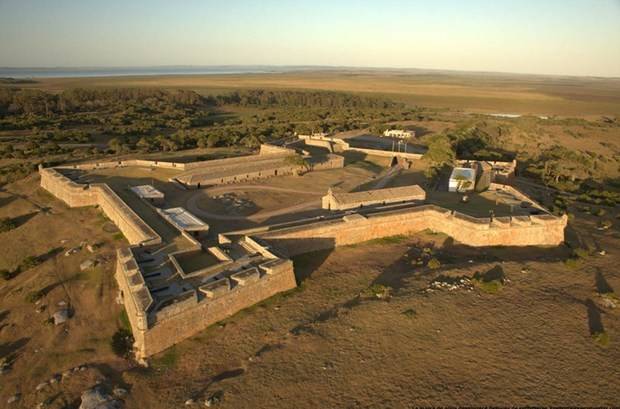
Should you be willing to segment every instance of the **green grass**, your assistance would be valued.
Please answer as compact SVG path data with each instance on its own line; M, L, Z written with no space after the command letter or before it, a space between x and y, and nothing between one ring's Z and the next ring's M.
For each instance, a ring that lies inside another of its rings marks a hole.
M433 256L428 262L427 266L432 269L438 269L441 265L440 261L434 257Z
M410 308L403 311L402 314L409 318L415 318L417 314L417 312L412 308Z
M478 288L482 291L489 294L495 294L499 292L503 287L503 283L499 280L495 280L487 281L476 279L471 280L476 286Z
M125 311L124 307L119 315L119 320L121 328L131 332L131 326L126 310Z
M363 292L365 296L375 298L382 299L389 298L392 289L387 286L379 284L374 284L369 287Z
M380 244L382 245L397 244L401 243L405 241L409 238L407 235L404 235L400 234L402 235L397 235L385 237L380 238L371 240L366 243L371 244Z
M177 350L176 346L172 346L161 354L154 358L153 358L151 363L153 368L157 370L165 370L174 368L178 362L179 354Z
M592 336L593 341L601 346L605 347L609 345L610 340L610 336L609 335L606 331L602 331L594 334Z
M572 257L565 260L564 263L568 268L575 269L581 267L582 263L582 261L578 258L577 258Z

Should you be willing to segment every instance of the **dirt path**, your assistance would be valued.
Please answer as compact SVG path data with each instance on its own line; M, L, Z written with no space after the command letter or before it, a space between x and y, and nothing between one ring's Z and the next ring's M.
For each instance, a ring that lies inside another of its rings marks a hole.
M273 191L299 194L316 195L323 194L320 192L311 192L299 190L260 185L240 185L236 186L216 187L197 192L188 199L186 203L186 207L189 211L198 216L209 219L225 221L229 221L250 220L254 221L261 220L290 213L298 212L311 209L320 208L321 204L320 200L316 199L307 201L303 203L267 212L261 212L248 216L235 216L218 214L209 212L202 209L198 206L199 199L206 193L214 193L247 190Z
M206 192L211 193L215 193L235 191L244 190L250 190L271 191L289 193L303 194L314 195L322 195L326 192L314 191L310 191L293 189L277 187L265 185L228 185L224 186L219 186L205 189Z

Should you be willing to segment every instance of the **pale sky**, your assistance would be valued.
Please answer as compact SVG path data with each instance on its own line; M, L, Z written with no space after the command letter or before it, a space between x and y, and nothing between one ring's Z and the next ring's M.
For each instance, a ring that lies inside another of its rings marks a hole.
M325 0L216 0L107 0L0 0L0 67L81 67L187 65L315 65L444 69L575 75L620 76L620 0L469 0L438 0L432 1L400 0Z

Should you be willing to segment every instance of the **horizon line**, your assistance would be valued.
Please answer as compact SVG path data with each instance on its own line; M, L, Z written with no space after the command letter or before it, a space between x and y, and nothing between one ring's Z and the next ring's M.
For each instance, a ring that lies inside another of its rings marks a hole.
M267 68L283 70L289 69L306 70L362 70L385 71L411 71L473 74L491 74L546 77L580 78L620 80L620 76L611 76L592 74L585 75L573 74L553 74L529 72L496 71L476 70L467 70L436 68L402 67L362 66L334 65L294 64L220 64L214 65L166 64L164 65L129 65L125 66L115 65L55 66L0 66L0 70L15 70L49 71L96 70L105 69L109 70L136 69L191 68L195 69L206 68L216 69L229 68ZM261 74L270 74L268 73L249 73L224 73L220 75ZM200 73L178 73L176 74L160 74L163 75L200 75ZM144 73L142 74L129 74L120 76L137 76L144 75L152 76L157 74ZM95 75L92 77L106 77L106 75ZM71 78L74 76L67 76L58 78ZM41 76L37 78L50 78Z

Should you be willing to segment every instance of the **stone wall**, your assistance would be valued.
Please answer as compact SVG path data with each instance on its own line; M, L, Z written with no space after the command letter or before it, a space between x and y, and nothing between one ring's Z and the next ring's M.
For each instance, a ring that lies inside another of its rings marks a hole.
M303 140L305 144L313 146L325 147L330 149L330 152L343 151L355 151L371 155L387 157L399 157L417 160L422 158L424 154L413 153L395 152L377 149L371 149L351 147L349 143L344 139L325 136L298 135L299 138Z
M564 231L567 221L567 216L557 217L548 215L496 218L492 221L487 218L476 218L431 205L426 205L407 209L383 212L365 216L358 214L348 215L335 220L319 222L307 225L259 233L255 236L266 241L290 256L312 251L352 244L394 235L414 233L427 229L444 233L452 237L458 242L474 247L487 246L555 246L564 242Z
M275 259L261 264L259 268L236 274L222 280L202 286L197 292L190 292L181 300L150 314L148 326L143 325L144 314L136 304L134 294L128 290L121 263L117 272L117 279L122 290L126 309L132 326L137 358L144 358L155 354L240 311L283 291L287 291L296 287L293 265L290 260Z
M161 243L161 237L147 224L106 184L96 184L86 185L76 183L56 170L50 168L46 169L40 168L41 186L71 207L93 206L98 205L108 218L112 220L131 244L149 245Z

